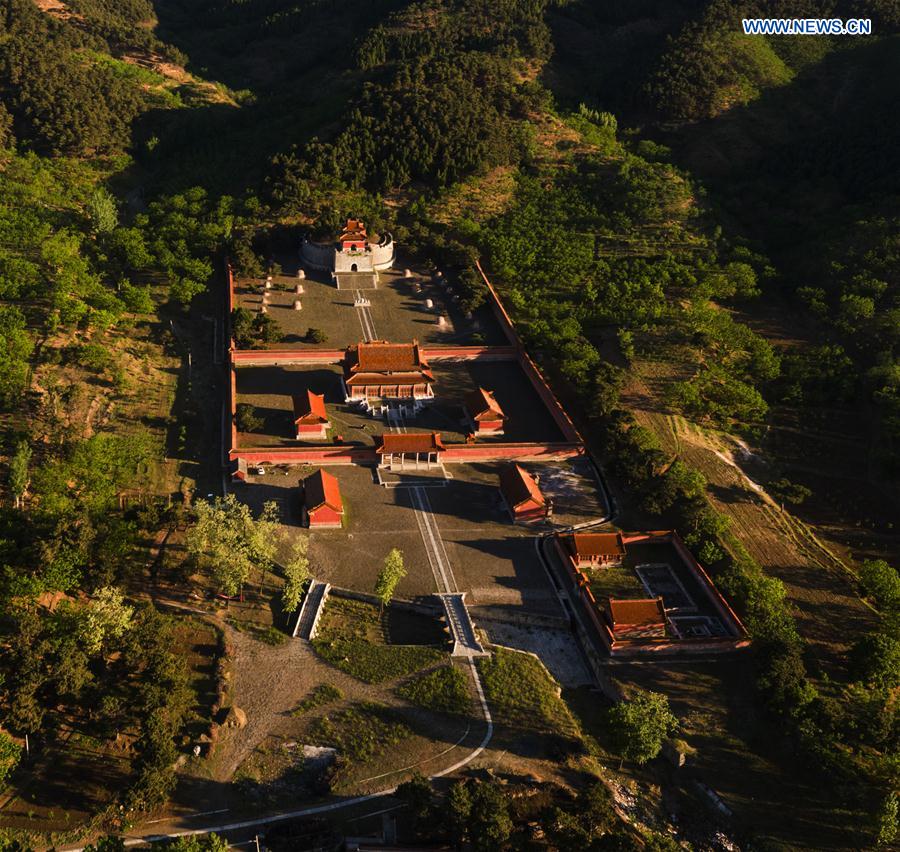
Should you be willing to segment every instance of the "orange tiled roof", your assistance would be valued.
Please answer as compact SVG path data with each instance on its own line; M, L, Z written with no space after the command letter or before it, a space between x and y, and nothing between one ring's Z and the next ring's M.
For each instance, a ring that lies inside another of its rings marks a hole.
M665 611L662 598L632 599L617 599L609 598L607 611L614 629L618 627L633 627L665 624Z
M293 396L293 406L295 423L324 423L329 422L324 399L324 395L319 395L307 389L306 395Z
M445 447L442 442L440 433L387 433L381 436L381 441L376 450L377 454L398 453L419 453L444 451Z
M364 239L367 235L365 224L362 220L354 219L348 219L342 233L339 238L340 242L352 239Z
M466 409L475 421L482 420L504 420L506 416L495 399L493 392L480 388L476 389L478 390L469 393L466 399Z
M337 479L326 471L321 468L304 480L304 498L307 511L312 511L322 506L326 505L337 512L343 512L342 500Z
M411 344L396 344L385 341L362 342L347 349L344 364L345 380L348 385L360 385L384 383L397 384L432 383L434 379L426 360L422 357L418 342L414 340Z
M514 508L530 500L535 502L539 506L545 505L546 501L535 480L526 470L516 463L501 468L500 477L500 486L506 500L510 507Z
M390 374L378 373L355 373L346 379L346 385L351 386L382 385L405 385L428 384L433 383L434 380L430 373L424 371L420 373L394 373Z
M618 532L610 532L606 533L577 533L567 537L576 556L624 556L625 550L622 534Z
M420 352L418 343L415 339L412 343L392 343L385 341L360 342L355 348L357 371L362 372L374 372L413 371L427 366Z

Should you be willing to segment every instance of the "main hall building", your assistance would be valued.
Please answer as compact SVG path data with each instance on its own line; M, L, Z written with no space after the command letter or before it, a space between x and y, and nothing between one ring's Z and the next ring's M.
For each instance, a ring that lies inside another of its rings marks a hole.
M430 368L421 351L418 342L414 340L411 344L396 344L385 341L361 342L347 348L343 364L343 381L346 401L373 404L379 401L418 401L429 400L434 397L433 386L435 380Z

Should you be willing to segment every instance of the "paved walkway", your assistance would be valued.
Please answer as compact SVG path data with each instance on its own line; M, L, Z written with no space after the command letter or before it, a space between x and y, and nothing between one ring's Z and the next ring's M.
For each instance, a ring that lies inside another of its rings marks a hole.
M425 487L415 486L409 489L417 525L425 547L427 556L436 584L438 596L441 600L454 641L453 656L473 657L487 654L475 635L474 625L465 604L464 593L459 592L448 555ZM407 432L402 416L393 410L389 415L389 424L392 431L403 433Z
M355 305L360 321L365 342L369 342L377 339L374 323L371 316L368 298L363 295L362 291L357 289L355 292Z
M451 656L464 657L484 656L488 654L479 642L475 633L474 626L464 600L464 593L439 594L454 640L454 648Z
M330 584L312 579L308 590L303 602L293 636L309 641L314 637L318 620L330 589Z

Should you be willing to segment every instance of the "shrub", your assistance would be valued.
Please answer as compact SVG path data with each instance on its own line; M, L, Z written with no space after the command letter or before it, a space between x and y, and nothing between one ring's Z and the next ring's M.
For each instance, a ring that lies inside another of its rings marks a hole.
M399 696L426 708L448 713L467 714L471 709L471 701L466 677L462 671L452 665L446 665L412 679L399 686L396 691Z
M253 405L246 403L239 403L236 408L236 421L238 429L243 432L254 432L260 429L263 425L263 419L257 414L257 410Z

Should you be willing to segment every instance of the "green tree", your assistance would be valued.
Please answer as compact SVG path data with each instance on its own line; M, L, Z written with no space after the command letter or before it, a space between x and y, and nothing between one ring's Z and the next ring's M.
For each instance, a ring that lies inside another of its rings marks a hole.
M374 591L381 603L381 610L390 603L394 595L397 585L407 574L404 563L402 552L394 547L385 558L383 566L377 578Z
M609 712L610 728L622 757L643 764L656 757L659 753L665 740L678 729L678 721L670 709L668 699L664 694L649 691L639 690L631 697L616 704Z
M224 838L214 833L210 834L180 837L171 842L152 843L150 849L159 852L228 852L230 846Z
M121 638L130 628L134 612L134 608L125 603L122 590L116 587L108 586L99 589L89 603L80 611L78 627L79 637L88 654L98 654L109 641Z
M277 505L273 502L266 503L259 517L254 519L248 506L239 502L233 493L223 499L218 498L212 503L201 501L195 506L195 521L188 531L187 538L188 551L202 565L209 568L215 583L224 594L231 596L238 594L255 566L261 573L271 568L277 547L277 533L279 526Z
M22 751L22 747L5 732L0 731L0 789L3 789L9 776L14 771L20 760Z
M308 536L300 534L294 541L291 555L284 567L285 581L282 591L282 605L285 613L294 613L298 608L302 597L304 584L310 579L310 572L308 554Z
M274 343L279 342L283 339L284 334L279 323L269 314L259 313L255 319L253 325L254 331L259 340L265 343Z
M877 829L876 842L879 847L889 846L896 840L898 833L898 824L900 816L900 798L896 792L892 791L885 798L877 816Z
M237 307L233 309L231 316L231 322L232 334L238 347L241 348L249 348L254 343L255 339L253 316L246 308Z
M27 331L24 314L15 306L0 306L0 407L7 407L16 401L25 389L28 375L28 360L33 350L33 343Z
M850 668L856 678L881 689L892 689L900 685L900 638L883 633L873 633L862 638L855 643L850 654Z
M464 843L468 833L469 822L472 808L472 797L469 785L464 781L458 781L451 786L447 796L445 814L448 833L454 845L458 848Z
M90 196L88 210L92 229L95 234L104 235L112 232L118 227L118 212L115 198L104 187L97 187Z
M16 508L20 508L29 484L29 467L32 456L32 450L26 438L22 438L17 442L15 451L9 463L8 483L14 498Z
M236 421L238 429L242 432L254 432L262 428L264 422L262 418L258 415L257 410L254 406L248 403L239 403L236 407Z
M550 825L550 831L554 842L562 849L590 849L595 841L606 835L617 826L619 821L615 811L611 794L602 782L597 781L579 793L572 807L555 809Z
M511 833L513 825L509 813L508 800L502 789L496 783L476 782L472 791L468 830L470 841L474 849L480 852L492 852L503 847Z
M434 792L430 781L420 772L416 772L411 779L400 784L397 788L395 795L398 800L404 804L413 821L414 830L429 826L430 818L433 813L433 804Z
M900 576L895 569L884 560L865 560L860 571L860 582L866 594L875 600L879 608L886 611L900 608Z

